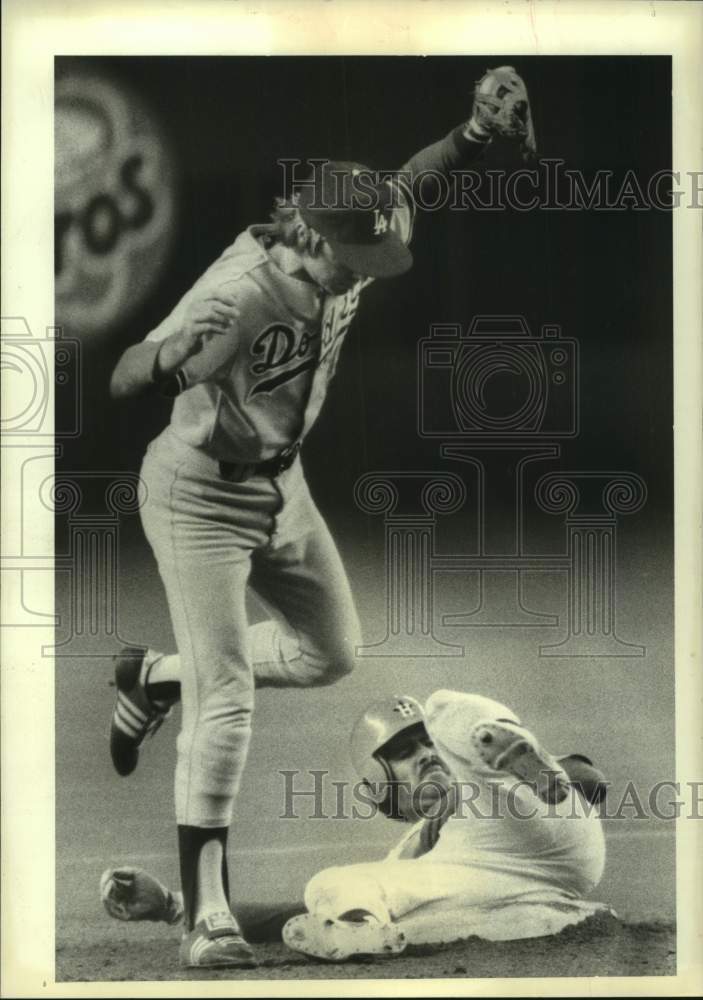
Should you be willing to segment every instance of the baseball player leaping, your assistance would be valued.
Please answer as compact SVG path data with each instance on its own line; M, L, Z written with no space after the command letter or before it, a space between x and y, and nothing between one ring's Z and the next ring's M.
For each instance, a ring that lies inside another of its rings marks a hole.
M412 196L401 178L378 181L361 164L327 163L293 201L276 204L272 224L249 226L197 281L160 325L122 355L111 378L112 395L128 398L156 384L175 399L169 427L149 445L140 473L149 492L141 517L165 587L179 657L165 657L156 650L128 649L116 664L117 700L112 719L110 752L117 771L125 776L135 768L140 743L163 722L179 681L183 708L175 778L175 803L186 927L179 958L185 967L249 964L255 959L230 912L225 841L249 743L254 686L307 686L333 683L351 671L360 630L347 578L332 538L309 493L298 456L300 445L319 414L362 289L375 278L396 277L411 267ZM426 170L448 171L471 160L495 132L518 136L529 148L534 142L525 85L511 68L488 72L476 89L471 120L415 156L402 169L413 179ZM249 583L281 616L248 629L244 592Z
M387 697L370 705L352 731L351 748L355 768L366 790L364 802L372 798L387 817L412 825L384 861L328 868L312 878L305 889L305 906L291 917L291 908L244 924L255 938L275 940L280 933L290 949L335 962L360 954L394 955L407 946L446 943L474 935L491 941L550 935L608 908L583 897L600 882L605 860L604 837L594 806L605 794L603 775L583 756L552 757L511 709L487 697L441 690L429 698L425 710L410 696ZM180 920L183 901L146 871L119 867L103 873L100 895L109 914L119 920Z

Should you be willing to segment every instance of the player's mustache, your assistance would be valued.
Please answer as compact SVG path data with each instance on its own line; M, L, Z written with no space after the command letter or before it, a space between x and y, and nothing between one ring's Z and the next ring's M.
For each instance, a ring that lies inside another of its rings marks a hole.
M446 772L447 770L446 766L439 756L434 755L426 761L421 767L420 772L420 777L424 777L424 775L430 771L439 769Z

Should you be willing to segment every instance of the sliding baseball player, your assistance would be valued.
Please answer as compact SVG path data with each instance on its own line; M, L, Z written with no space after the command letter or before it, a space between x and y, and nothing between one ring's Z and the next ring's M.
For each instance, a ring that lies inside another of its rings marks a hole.
M327 868L311 879L304 893L305 911L290 918L282 928L283 941L294 950L329 961L341 961L355 955L389 955L401 953L407 944L440 944L474 935L491 941L550 935L608 908L586 898L601 879L605 857L604 837L595 807L604 794L603 776L581 755L556 758L547 752L512 710L487 697L451 691L437 691L423 707L411 696L394 696L371 704L354 728L351 741L352 759L368 797L390 818L408 825L407 831L384 861ZM109 914L119 919L159 919L177 923L182 913L182 900L141 869L119 868L104 872L100 895Z

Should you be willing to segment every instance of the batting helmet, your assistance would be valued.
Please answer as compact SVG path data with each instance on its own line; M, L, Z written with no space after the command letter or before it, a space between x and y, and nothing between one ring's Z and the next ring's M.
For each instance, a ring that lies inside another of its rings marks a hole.
M378 804L384 802L388 794L387 783L393 780L393 775L382 753L385 746L401 732L419 726L425 727L425 718L422 706L415 698L405 695L394 695L375 702L369 706L354 726L351 736L351 751L352 761L359 777L369 786L370 796Z

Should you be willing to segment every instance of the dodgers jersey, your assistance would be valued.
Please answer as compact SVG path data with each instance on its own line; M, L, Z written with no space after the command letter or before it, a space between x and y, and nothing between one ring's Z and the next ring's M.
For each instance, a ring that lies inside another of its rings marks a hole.
M347 293L337 296L326 294L316 285L285 272L288 261L292 270L299 265L293 251L283 250L283 268L277 265L267 251L275 226L261 225L247 228L202 275L161 324L148 334L147 341L158 342L179 331L190 302L219 293L235 298L239 315L228 332L204 337L202 350L186 362L182 369L187 388L174 401L170 428L179 438L220 461L255 463L269 459L304 438L319 414L345 338L358 306L360 293L373 279L361 279ZM395 180L396 206L392 212L390 226L406 244L410 241L414 208L408 190Z

